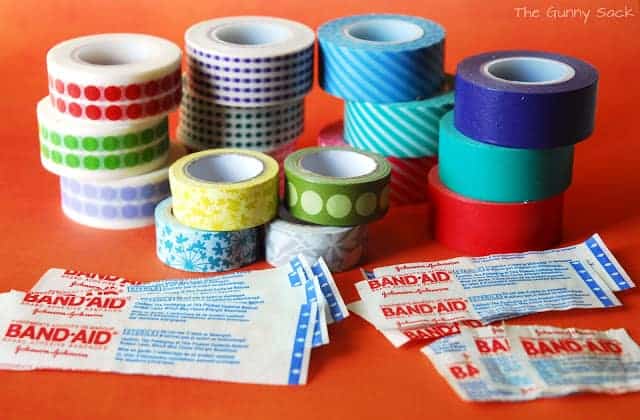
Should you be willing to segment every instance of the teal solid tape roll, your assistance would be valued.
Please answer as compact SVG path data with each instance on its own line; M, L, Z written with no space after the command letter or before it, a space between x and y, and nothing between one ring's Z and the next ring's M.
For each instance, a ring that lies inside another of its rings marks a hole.
M478 200L497 202L524 202L544 199L560 193L567 189L571 182L574 150L573 146L568 146L549 149L521 149L502 147L476 141L465 136L457 130L454 124L454 112L450 111L442 118L440 129L439 160L439 171L440 179L446 187L460 195Z
M251 228L242 230L222 232L200 230L185 226L175 219L172 212L172 198L167 198L158 204L155 210L156 236L156 250L158 258L166 265L179 270L194 272L217 272L235 269L256 262L258 251L257 242L259 228Z
M346 100L379 103L387 103L413 100L430 97L437 92L444 78L444 29L438 23L418 17L393 14L366 14L335 19L324 24L318 29L319 47L319 84L328 93Z
M347 101L345 105L344 130L347 143L359 149L374 152L387 157L413 158L437 155L439 122L441 117L454 107L454 95L450 84L446 83L438 95L421 101L399 102L387 104L381 104Z

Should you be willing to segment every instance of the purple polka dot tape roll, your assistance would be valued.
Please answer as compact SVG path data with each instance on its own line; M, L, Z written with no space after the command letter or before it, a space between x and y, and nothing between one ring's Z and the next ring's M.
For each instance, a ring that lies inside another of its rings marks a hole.
M312 29L300 23L280 18L247 16L214 19L198 23L189 28L185 34L186 48L188 56L188 86L197 95L211 100L218 104L242 107L268 106L302 98L310 91L313 81L313 67L315 34Z
M61 204L63 212L68 218L80 224L101 229L129 229L147 226L154 224L154 211L157 204L170 195L168 180L168 169L171 163L185 155L186 151L183 146L176 144L171 144L170 157L163 167L145 174L106 182L87 182L61 176L60 182L61 192Z

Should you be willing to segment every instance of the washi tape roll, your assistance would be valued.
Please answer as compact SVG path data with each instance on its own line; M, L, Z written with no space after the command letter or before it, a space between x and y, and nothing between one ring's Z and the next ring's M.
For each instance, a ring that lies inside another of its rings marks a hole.
M243 106L252 107L276 104L302 98L310 91L313 81L313 51L315 36L310 28L300 23L280 18L251 16L242 16L215 19L197 23L185 32L186 47L189 58L188 76L190 89L199 96L210 99L221 105Z
M390 191L390 201L391 205L398 205L417 204L427 201L427 189L424 181L430 169L437 164L437 158L430 156L415 158L405 158L385 157L391 166ZM341 147L350 146L344 141L343 134L343 121L338 121L324 127L321 131L318 138L318 145L322 147L333 146Z
M181 52L179 47L168 40L144 34L99 34L71 39L56 45L47 54L47 68L49 76L49 92L54 105L58 111L74 117L95 120L119 120L134 119L156 115L170 111L179 104L181 93Z
M391 14L369 14L341 18L330 21L321 26L318 31L319 45L319 83L324 90L333 95L349 101L384 103L410 101L431 96L437 93L444 79L444 29L437 23L417 17Z
M151 171L163 165L167 158L169 146L168 120L165 116L135 121L102 123L96 122L78 122L55 112L46 97L37 104L41 161L44 167L57 175L95 181L115 179L132 176Z
M538 250L550 248L560 241L562 234L563 193L542 200L518 203L497 203L470 199L457 194L446 188L440 180L437 165L429 172L428 185L432 206L433 228L435 239L448 247L470 255L480 255L531 250Z
M438 144L438 131L440 118L454 106L454 96L451 84L447 84L442 89L439 94L425 100L384 104L347 101L345 105L345 140L351 145L359 149L371 151L387 157L407 157L411 158L429 156L437 156Z
M147 226L154 224L154 210L157 204L169 196L168 169L170 164L186 154L186 150L180 145L171 143L170 157L162 168L140 175L107 182L90 182L64 177L60 178L61 194L61 202L63 213L70 219L80 224L96 228L107 229L129 229Z
M278 201L278 163L272 158L262 153L239 149L216 149L203 151L186 156L174 163L171 167L169 173L170 184L173 197L173 213L177 220L184 225L197 229L216 231L232 231L246 229L265 224L276 216Z
M262 151L272 150L299 137L304 128L304 99L297 100L267 107L250 108L223 106L195 96L185 89L185 95L181 105L180 125L178 137L182 143L194 149L223 148L227 147L244 148Z
M259 228L255 228L226 232L217 232L194 229L183 225L173 216L171 198L167 198L157 205L155 209L156 239L156 249L159 260L170 267L180 270L194 272L218 272L236 269L255 262L258 255L257 241Z
M460 195L478 200L498 202L518 202L539 200L556 195L566 190L571 182L574 151L574 146L566 146L550 149L524 149L503 147L475 141L463 135L454 126L454 111L443 116L440 129L439 164L439 177L447 188Z
M349 227L319 226L305 223L292 217L283 206L279 211L279 218L266 225L265 232L266 254L266 261L273 266L279 266L287 263L297 255L302 254L310 261L316 261L320 256L324 259L331 272L340 272L348 270L358 265L366 253L367 233L367 225L361 225Z
M388 209L389 203L389 192L390 164L379 155L347 148L331 147L326 148L314 147L299 150L289 155L285 161L286 184L285 189L285 201L292 216L301 220L321 225L338 226L352 226L366 223L382 218Z
M580 60L562 55L542 52L517 50L485 53L465 59L458 65L456 77L456 103L455 124L459 131L475 140L507 147L526 148L550 148L575 144L589 136L593 130L598 78L598 71L589 64Z

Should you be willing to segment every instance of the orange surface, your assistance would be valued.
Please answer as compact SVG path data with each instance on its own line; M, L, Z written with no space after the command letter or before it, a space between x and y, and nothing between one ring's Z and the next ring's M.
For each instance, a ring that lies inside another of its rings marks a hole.
M477 1L459 0L348 0L194 1L190 0L68 1L0 0L0 137L3 143L0 168L2 202L0 206L1 260L0 290L27 290L49 267L73 267L85 271L111 272L142 281L187 276L164 266L154 257L154 228L121 232L99 231L76 225L64 218L59 207L58 178L40 168L34 104L46 94L45 53L55 42L85 34L105 32L147 32L183 44L183 32L194 22L214 17L248 14L276 15L301 21L314 28L327 20L343 15L370 12L394 12L421 15L443 23L447 31L447 70L451 72L462 57L489 50L513 48L545 49L580 57L593 63L601 72L596 134L577 148L574 184L566 195L566 244L579 241L599 231L631 275L640 281L640 176L637 109L640 98L640 13L638 0ZM621 396L585 395L520 404L471 404L460 402L416 346L396 350L366 322L354 316L330 329L332 344L312 352L309 384L299 389L112 374L59 372L0 372L0 419L141 419L282 418L443 418L541 419L638 418L640 393ZM429 240L425 205L393 209L385 219L372 226L368 266L452 257L458 254ZM594 328L625 327L640 342L640 293L632 291L620 295L625 307L610 310L552 313L524 318L518 322ZM300 143L311 145L321 127L341 116L342 104L316 87L308 98L306 131ZM592 9L591 19L517 18L514 7L526 5L544 13L549 6ZM347 302L356 299L353 284L360 277L356 270L335 276ZM597 7L624 7L625 3L633 8L634 18L595 18Z

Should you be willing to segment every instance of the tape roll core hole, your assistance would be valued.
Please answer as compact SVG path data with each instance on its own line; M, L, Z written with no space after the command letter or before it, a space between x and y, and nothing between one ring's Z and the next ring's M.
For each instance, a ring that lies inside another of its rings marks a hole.
M282 25L260 22L251 22L249 23L237 23L224 26L213 30L209 35L210 38L226 43L247 46L253 46L279 43L287 41L291 36L291 31Z
M336 178L349 178L367 175L375 171L377 167L376 161L368 156L353 151L345 150L323 150L307 155L301 159L300 166L307 171L324 176Z
M494 60L485 64L484 72L491 77L498 80L510 83L523 84L553 84L563 82L569 80L574 77L575 71L571 66L559 61L545 58L533 57L512 57Z
M222 183L234 183L247 181L256 177L264 171L264 166L263 162L256 158L251 156L230 153L230 154L206 156L195 160L188 165L184 170L193 178L207 182Z
M353 24L344 29L347 35L360 41L365 41L375 43L384 43L386 44L410 42L420 38L424 35L424 30L419 26L413 23L404 21L397 19L385 19L381 20L370 20Z
M150 49L148 43L129 39L127 40L114 40L94 42L79 48L75 51L75 56L78 60L87 64L101 66L124 65L138 63L148 60L150 56Z

